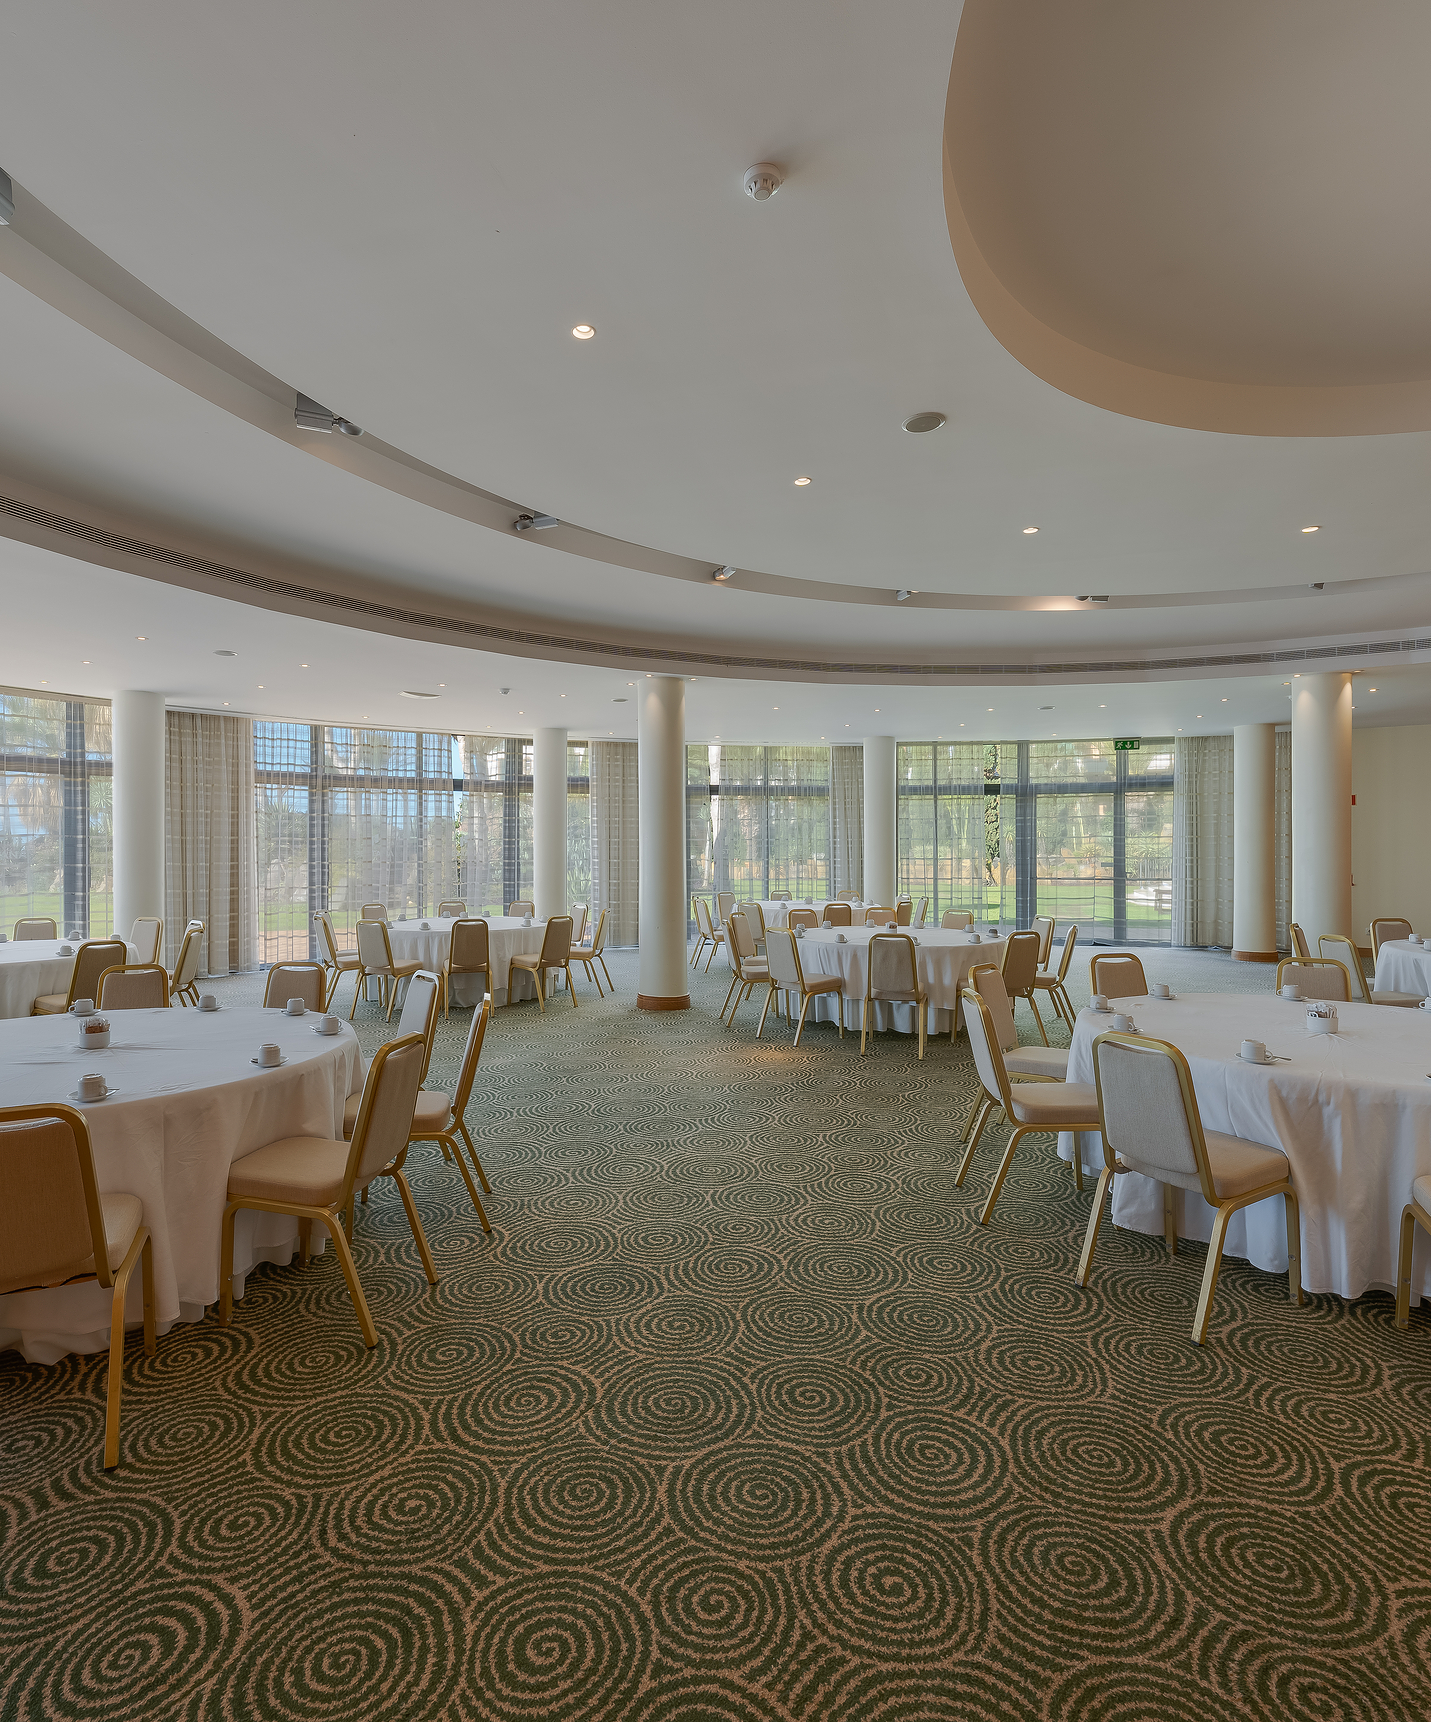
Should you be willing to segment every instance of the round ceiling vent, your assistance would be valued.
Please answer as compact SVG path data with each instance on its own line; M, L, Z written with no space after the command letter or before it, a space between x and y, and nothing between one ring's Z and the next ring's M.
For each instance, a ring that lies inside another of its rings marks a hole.
M946 422L946 416L941 412L930 411L915 414L904 422L903 428L908 432L918 434L933 431L943 426Z

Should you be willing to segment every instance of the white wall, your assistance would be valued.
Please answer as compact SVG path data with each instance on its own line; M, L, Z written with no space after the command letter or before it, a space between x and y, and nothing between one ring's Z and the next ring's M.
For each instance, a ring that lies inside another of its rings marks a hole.
M1354 934L1359 944L1369 947L1369 922L1376 915L1407 916L1419 930L1431 931L1431 768L1431 726L1354 728L1352 755L1352 853Z

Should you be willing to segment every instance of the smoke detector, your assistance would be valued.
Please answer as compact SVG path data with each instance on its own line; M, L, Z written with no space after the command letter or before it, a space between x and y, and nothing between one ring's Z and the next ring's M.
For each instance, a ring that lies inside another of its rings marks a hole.
M744 189L747 195L757 201L766 201L778 191L783 183L783 173L774 163L760 162L748 169L744 177Z

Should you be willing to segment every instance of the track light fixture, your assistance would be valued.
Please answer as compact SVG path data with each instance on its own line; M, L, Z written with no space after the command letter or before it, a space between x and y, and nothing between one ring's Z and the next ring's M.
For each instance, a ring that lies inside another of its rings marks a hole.
M300 392L296 396L295 421L296 427L327 433L335 431L351 437L360 437L363 433L361 427L333 413L311 398Z
M711 577L717 583L727 583L732 580L736 572L736 568L732 565L721 565L713 570Z
M1092 596L1084 595L1079 595L1078 601L1084 603L1100 603L1105 604L1109 602L1109 595L1096 595Z
M908 600L911 596L915 595L913 589L898 589L895 594L896 601L902 603Z
M560 525L560 518L547 514L522 513L513 523L514 531L522 532L546 530Z

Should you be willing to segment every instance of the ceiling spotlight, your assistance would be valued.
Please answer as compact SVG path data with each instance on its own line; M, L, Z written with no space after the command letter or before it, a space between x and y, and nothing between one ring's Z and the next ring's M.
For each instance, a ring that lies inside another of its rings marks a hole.
M13 220L15 210L13 192L13 184L8 174L0 170L0 225L9 225Z
M136 640L142 642L147 641L148 636L136 636Z
M905 421L903 427L906 432L920 434L933 431L943 426L947 422L945 414L935 411L928 411L915 414Z
M1309 534L1314 533L1320 530L1319 525L1309 525L1303 527L1301 530L1303 534Z
M1108 595L1079 595L1078 601L1085 603L1107 603L1109 600Z
M363 434L360 427L332 412L310 397L298 391L294 417L296 427L327 433L337 431L351 437L359 437Z
M778 191L783 183L783 174L776 164L761 161L747 170L743 183L746 194L755 201L767 201Z
M596 332L594 326L584 323L573 326L572 333L574 337L580 340L588 340L594 337Z
M810 476L799 476L794 481L795 486L800 487L804 487L808 486L813 482Z
M308 663L301 663L299 667L306 668L310 667Z
M1036 535L1040 530L1038 526L1034 525L1030 525L1022 529L1024 535Z
M721 565L713 570L710 578L719 583L726 583L733 579L737 569L732 565Z
M82 663L83 665L87 666L91 664L91 660L83 660ZM1375 692L1377 690L1373 689L1369 691Z
M912 589L898 589L895 594L896 601L902 603L908 600L913 594Z
M522 513L513 523L514 531L521 532L546 530L560 525L560 518L547 514Z

